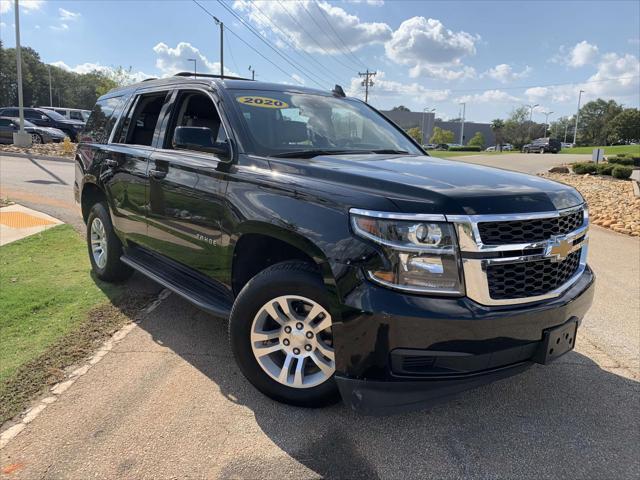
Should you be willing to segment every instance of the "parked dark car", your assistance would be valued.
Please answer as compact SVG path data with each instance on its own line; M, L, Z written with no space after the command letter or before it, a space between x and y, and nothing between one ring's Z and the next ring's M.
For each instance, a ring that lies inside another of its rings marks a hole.
M441 151L448 150L449 148L449 144L443 143L439 144L436 144L435 146L435 150L439 150Z
M35 108L24 108L24 115L25 119L38 126L55 128L64 132L70 139L73 143L77 141L78 134L84 127L83 122L67 119L54 111L45 109ZM19 117L19 109L15 107L0 108L0 116L13 117Z
M87 225L88 256L97 279L121 281L137 270L217 317L228 318L231 347L241 371L258 390L279 401L307 407L326 405L341 397L354 409L378 414L430 404L466 389L520 372L534 363L546 364L573 349L578 326L593 300L594 275L587 265L588 213L583 197L574 188L538 177L430 157L403 131L363 101L345 97L341 87L329 92L241 79L178 76L153 80L112 91L98 100L76 152L75 195Z
M544 153L548 152L553 153L557 153L561 150L562 146L560 140L555 139L546 137L547 138L539 138L534 140L529 144L525 144L522 148L522 153L533 153L531 152Z
M39 127L26 120L24 122L24 129L31 135L33 144L40 144L54 142L59 142L63 140L65 136L64 132L54 128L43 127ZM13 144L13 133L19 131L19 119L10 117L0 117L0 143L9 144Z

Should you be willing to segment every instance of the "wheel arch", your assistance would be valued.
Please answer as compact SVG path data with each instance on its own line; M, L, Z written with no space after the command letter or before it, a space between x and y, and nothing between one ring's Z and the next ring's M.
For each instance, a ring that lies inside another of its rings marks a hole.
M104 191L95 183L88 181L84 181L80 197L80 201L82 216L85 223L86 223L92 206L99 201L107 201L107 197Z

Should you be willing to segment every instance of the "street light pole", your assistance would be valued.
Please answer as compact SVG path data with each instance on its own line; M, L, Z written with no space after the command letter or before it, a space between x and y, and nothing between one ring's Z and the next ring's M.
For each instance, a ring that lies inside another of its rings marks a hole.
M52 85L51 69L51 65L48 65L49 85L50 102L49 103L50 106L53 107Z
M20 40L19 4L19 0L14 0L15 18L16 48L17 76L19 115L19 131L13 133L13 141L14 145L22 147L29 147L32 143L32 137L24 129L24 106L23 97L22 74L22 64Z
M194 77L198 78L197 77L197 59L193 58L191 58L187 60L193 62L194 66L193 68L194 72Z
M577 131L579 119L579 115L581 99L581 96L584 91L580 89L579 93L578 104L576 117L574 129L574 135L573 142L574 146L576 145L577 137Z
M528 134L528 138L530 142L532 140L531 135L532 123L532 119L533 111L535 107L539 106L539 104L534 104L536 105L524 105L530 109L529 129Z
M466 110L466 103L464 102L459 104L462 105L463 109L462 110L461 124L460 139L460 144L464 146L464 129Z
M220 28L220 78L224 80L224 23L214 16L213 18L216 23Z

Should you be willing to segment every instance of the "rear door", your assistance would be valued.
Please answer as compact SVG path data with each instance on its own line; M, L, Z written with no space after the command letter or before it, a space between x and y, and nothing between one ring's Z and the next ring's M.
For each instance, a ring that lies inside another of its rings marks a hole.
M146 218L148 210L148 159L154 149L154 140L170 91L165 89L138 92L129 100L111 141L103 150L103 171L104 185L111 201L113 225L125 240L144 245L148 244Z
M164 118L162 134L157 149L151 154L149 166L149 198L148 227L149 245L158 253L208 276L215 280L223 279L222 265L224 256L228 254L228 243L222 239L220 223L224 207L223 198L225 187L223 170L226 162L215 155L194 150L174 149L172 143L175 128L179 126L205 127L211 129L212 137L219 143L228 142L227 131L222 123L211 91L195 87L176 90L173 97L171 112Z

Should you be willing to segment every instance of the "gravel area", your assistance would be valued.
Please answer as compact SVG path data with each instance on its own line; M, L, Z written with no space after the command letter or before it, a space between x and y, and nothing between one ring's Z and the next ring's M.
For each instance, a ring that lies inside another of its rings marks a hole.
M17 147L13 145L0 145L0 152L6 152L28 154L40 155L58 157L69 158L73 159L75 155L76 145L75 143L67 142L69 143L61 142L59 143L54 143L34 145L28 148Z
M632 181L626 180L620 180L605 176L546 173L544 177L573 186L583 195L588 203L591 223L628 235L640 237L640 199L634 196Z

